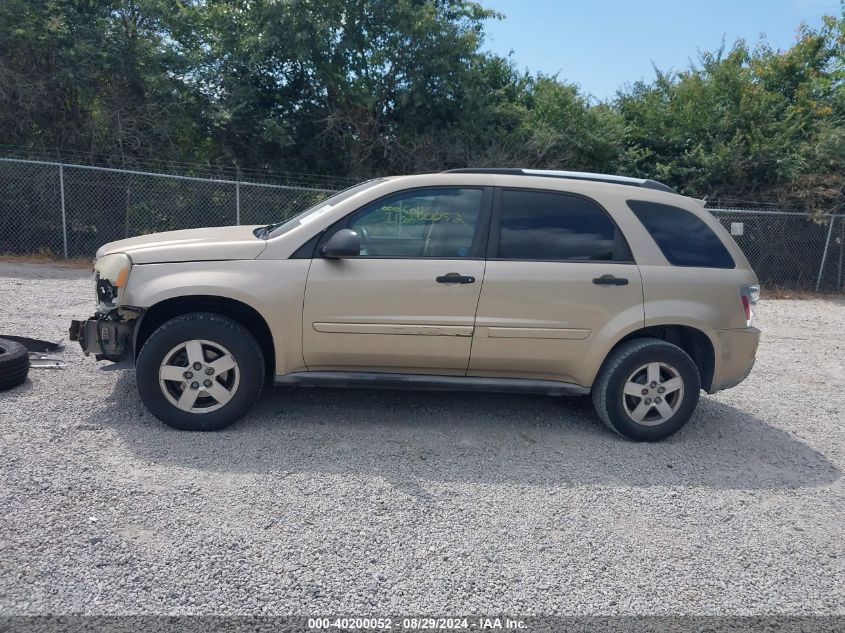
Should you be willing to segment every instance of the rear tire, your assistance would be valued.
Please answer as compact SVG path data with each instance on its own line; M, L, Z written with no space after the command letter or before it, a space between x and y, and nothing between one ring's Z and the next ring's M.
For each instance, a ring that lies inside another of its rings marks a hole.
M669 437L685 425L690 418L699 399L700 379L697 367L689 355L680 348L663 340L643 337L631 340L620 345L611 352L601 369L592 390L593 404L601 420L612 430L627 438L637 441L656 441Z
M259 396L263 386L265 367L262 351L251 333L237 321L214 313L198 312L179 316L161 325L144 343L136 364L136 382L141 399L152 414L167 425L181 430L198 431L215 431L229 426L245 414Z
M30 366L29 355L27 348L18 342L5 339L0 339L0 391L13 388L25 382L27 378Z

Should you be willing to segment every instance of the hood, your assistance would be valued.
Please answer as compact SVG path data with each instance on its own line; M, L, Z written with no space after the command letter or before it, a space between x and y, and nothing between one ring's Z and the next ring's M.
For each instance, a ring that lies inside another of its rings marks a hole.
M255 236L253 232L259 225L189 229L149 234L107 243L97 251L97 257L113 253L126 253L135 264L165 262L200 261L254 259L265 249L266 241Z

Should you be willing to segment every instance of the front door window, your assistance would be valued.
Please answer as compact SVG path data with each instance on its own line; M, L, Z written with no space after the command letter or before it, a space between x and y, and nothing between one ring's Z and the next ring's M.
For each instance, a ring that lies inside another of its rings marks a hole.
M361 256L367 257L408 258L423 258L430 257L459 259L472 256L482 203L482 190L471 188L435 188L401 193L379 201L355 213L348 226L357 232L361 241Z

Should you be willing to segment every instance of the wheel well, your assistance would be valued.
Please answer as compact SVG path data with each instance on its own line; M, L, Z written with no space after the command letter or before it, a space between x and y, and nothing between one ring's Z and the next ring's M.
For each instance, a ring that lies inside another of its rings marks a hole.
M715 364L715 355L713 346L709 338L702 331L688 326L676 325L662 325L643 328L629 334L619 341L617 345L634 338L649 337L661 339L678 346L690 356L698 368L702 389L709 392L712 382Z
M235 320L248 329L260 346L265 360L265 369L268 374L273 374L275 367L275 348L270 330L265 320L255 309L240 301L224 297L194 295L173 298L159 302L145 311L136 329L134 344L134 354L136 359L144 343L157 328L170 319L191 312L213 312Z

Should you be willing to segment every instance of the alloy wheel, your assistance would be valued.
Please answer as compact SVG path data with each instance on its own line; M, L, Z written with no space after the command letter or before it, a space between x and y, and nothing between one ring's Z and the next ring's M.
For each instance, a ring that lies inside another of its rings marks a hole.
M668 363L660 362L651 362L637 368L627 379L623 388L623 405L628 416L636 423L647 426L653 426L667 422L677 411L684 399L684 382L677 369Z
M168 401L179 409L187 412L202 414L218 410L230 401L237 391L240 381L240 370L236 359L227 349L218 343L206 340L189 340L174 347L164 356L159 369L159 383L162 391Z

